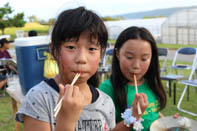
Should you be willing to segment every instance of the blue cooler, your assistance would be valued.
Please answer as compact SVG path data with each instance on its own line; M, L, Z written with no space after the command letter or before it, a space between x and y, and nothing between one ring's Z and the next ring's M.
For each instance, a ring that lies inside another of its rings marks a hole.
M44 53L45 51L49 51L49 47L50 37L48 36L34 36L36 37L17 38L14 43L15 45L16 53L17 65L17 69L19 74L19 78L20 84L22 88L24 94L26 94L30 88L37 84L43 80L44 80L43 72L44 66L44 62L45 58Z

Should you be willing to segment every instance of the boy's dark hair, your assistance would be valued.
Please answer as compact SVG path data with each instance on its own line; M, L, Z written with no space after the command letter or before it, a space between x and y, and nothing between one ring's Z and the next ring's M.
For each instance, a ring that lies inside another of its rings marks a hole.
M147 72L144 77L145 77L145 80L147 80L149 86L156 96L160 104L160 110L164 108L166 104L166 96L165 91L161 82L160 77L160 68L157 49L156 42L151 34L147 29L133 26L135 27L130 27L124 30L119 36L115 44L114 51L119 51L123 45L127 40L136 39L140 39L146 41L151 44L150 45L152 50L152 57L150 65ZM127 92L128 88L125 92L124 87L127 86L128 81L123 75L120 69L120 66L119 61L117 58L116 53L113 53L112 64L112 73L110 77L111 82L114 88L114 95L116 103L122 112L127 108Z
M108 33L105 25L101 18L93 12L84 8L85 7L77 7L79 8L71 9L67 10L62 12L58 17L53 28L52 33L52 37L51 35L52 41L52 47L51 52L54 57L57 61L58 62L60 54L60 48L63 43L75 38L78 40L82 32L88 31L90 34L90 38L98 38L98 44L101 45L101 53L104 53L107 45L108 35ZM90 84L96 87L97 87L99 83L98 75L97 71L88 81L88 84ZM55 56L55 52L59 54L57 54Z

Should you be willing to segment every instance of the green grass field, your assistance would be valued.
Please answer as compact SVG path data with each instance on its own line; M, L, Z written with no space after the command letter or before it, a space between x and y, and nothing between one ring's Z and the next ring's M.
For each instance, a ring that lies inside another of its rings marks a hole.
M6 28L5 31L5 35L9 35L11 36L10 40L14 40L16 37L16 31L19 30L23 30L25 32L25 36L27 36L28 31L33 30L37 31L38 35L44 35L48 34L51 27L46 25L41 25L37 23L28 23L23 27L14 27ZM0 30L0 35L2 35L2 33Z

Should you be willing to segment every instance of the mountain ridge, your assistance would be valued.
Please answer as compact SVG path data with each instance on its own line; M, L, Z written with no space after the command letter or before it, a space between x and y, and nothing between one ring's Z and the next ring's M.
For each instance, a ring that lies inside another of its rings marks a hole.
M114 17L118 17L120 16L124 18L125 19L140 19L146 17L158 17L162 16L163 17L167 17L178 11L184 10L186 9L190 9L197 8L197 6L190 6L186 7L176 7L168 8L160 9L156 9L148 11L144 11L131 13L127 13L118 15L111 16L113 17L116 18Z

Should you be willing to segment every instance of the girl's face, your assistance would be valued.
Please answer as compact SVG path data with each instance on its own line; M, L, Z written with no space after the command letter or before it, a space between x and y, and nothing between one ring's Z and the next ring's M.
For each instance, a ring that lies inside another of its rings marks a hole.
M72 39L68 42L65 42L61 47L61 54L59 62L59 67L61 80L66 84L71 83L76 73L81 73L80 77L77 81L76 84L87 83L87 80L94 75L97 70L98 65L101 57L101 48L99 44L98 45L98 40L97 38L93 39L90 39L90 36L88 32L83 32L80 36L78 41L75 40L77 39Z
M144 81L144 76L148 69L151 61L152 55L152 51L150 43L146 41L138 39L130 39L132 40L127 40L120 49L119 52L116 52L116 55L119 60L120 67L121 71L125 77L129 80L129 84L130 84L134 85L134 81L133 77L135 73L138 83L138 84L142 84Z

